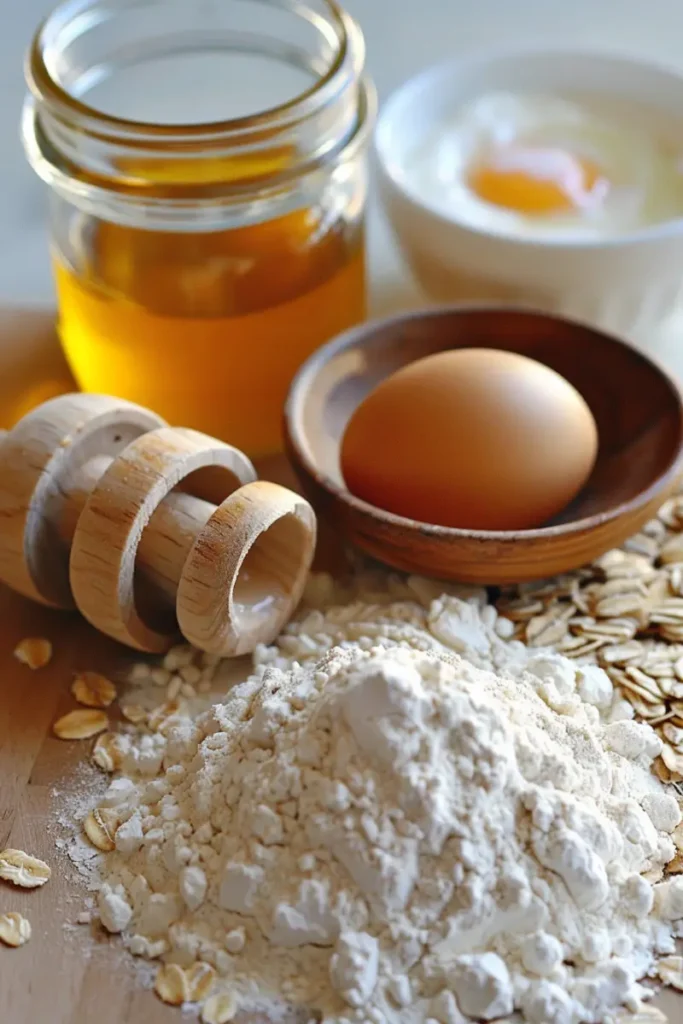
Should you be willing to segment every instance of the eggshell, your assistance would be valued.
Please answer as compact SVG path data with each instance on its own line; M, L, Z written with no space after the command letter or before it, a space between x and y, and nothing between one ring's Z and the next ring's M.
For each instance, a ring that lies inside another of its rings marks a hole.
M341 468L346 485L353 494L375 506L424 523L481 530L517 530L542 525L562 510L581 491L591 472L598 452L598 432L592 413L579 392L559 374L533 359L501 350L471 348L439 353L408 365L379 384L356 409L346 429L341 446Z

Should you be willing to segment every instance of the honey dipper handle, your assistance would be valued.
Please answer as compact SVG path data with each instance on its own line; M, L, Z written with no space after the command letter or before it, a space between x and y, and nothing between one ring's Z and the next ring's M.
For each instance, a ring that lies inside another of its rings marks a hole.
M163 580L163 590L179 581L187 554L201 532L202 513L187 515L194 498L227 497L242 483L256 475L250 462L238 450L192 430L161 427L133 440L110 464L90 494L76 524L70 555L70 578L74 598L80 611L95 627L127 645L151 652L162 652L170 646L177 628L175 615L146 599L137 586L138 559L144 537L146 561L154 581ZM182 484L192 488L193 496L186 495L169 508L162 508L172 492Z
M135 438L162 425L164 421L149 410L109 396L72 394L50 400L32 411L5 435L0 443L0 579L25 596L51 606L63 608L73 607L69 575L69 543L62 542L57 528L71 481L79 466L94 455L101 454L114 458Z
M262 480L242 487L227 498L210 519L188 556L178 589L177 614L182 632L192 643L206 651L225 656L236 656L253 651L257 644L270 642L289 619L300 601L314 554L316 541L316 522L313 510L305 499L281 486Z
M184 563L198 535L216 509L215 503L180 491L172 491L161 503L151 517L148 526L142 533L137 551L136 570L140 576L139 582L145 602L150 605L155 604L161 609L175 607L176 594ZM69 492L65 496L57 528L61 541L70 548L78 521L91 494L114 460L106 456L96 456L79 468L72 478ZM241 483L241 478L236 478L235 487Z
M163 652L175 641L179 623L187 638L202 649L224 656L246 653L277 635L298 604L313 556L316 530L315 515L306 500L283 487L256 481L254 466L239 450L194 431L170 427L148 410L108 396L77 394L56 398L33 411L8 433L0 433L0 579L29 597L60 608L75 603L84 616L101 631L128 645L149 652Z

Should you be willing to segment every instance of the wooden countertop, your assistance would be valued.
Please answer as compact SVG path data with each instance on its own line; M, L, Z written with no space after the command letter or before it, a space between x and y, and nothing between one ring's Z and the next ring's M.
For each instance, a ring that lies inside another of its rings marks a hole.
M173 1024L187 1018L163 1004L142 986L132 959L122 954L116 942L74 922L85 904L83 890L66 855L55 848L55 816L63 806L62 794L88 755L93 741L63 742L50 735L54 719L75 706L69 691L74 672L88 668L119 676L136 655L96 633L76 615L52 612L22 599L0 586L0 849L9 846L25 850L49 862L54 872L48 885L29 892L0 883L0 913L15 910L29 918L34 933L28 945L16 950L0 948L0 1024ZM31 403L71 388L70 378L55 342L49 317L18 312L0 315L0 426L6 426ZM28 635L49 637L54 646L54 657L46 668L33 672L12 657L17 642ZM675 1024L683 1018L683 998L667 991L656 1002Z

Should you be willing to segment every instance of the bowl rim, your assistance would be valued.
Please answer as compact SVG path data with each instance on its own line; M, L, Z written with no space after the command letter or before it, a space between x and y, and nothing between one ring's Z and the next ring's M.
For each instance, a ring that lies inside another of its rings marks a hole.
M616 336L576 320L532 309L516 307L506 304L458 303L408 311L385 317L372 318L342 333L314 352L300 368L292 381L284 407L283 418L286 445L295 458L294 469L299 464L310 478L336 499L360 514L382 522L388 526L451 541L464 540L509 542L554 539L593 529L645 506L683 472L683 389L672 375L657 361ZM457 316L463 313L489 313L493 312L509 315L524 315L563 323L577 331L598 334L619 348L627 348L649 368L659 375L675 398L679 415L679 430L678 443L667 468L654 479L650 485L626 501L595 514L555 525L522 530L480 530L442 526L404 517L380 508L357 497L334 481L308 457L300 420L304 393L321 368L340 353L376 336L379 329L392 329L404 323L432 317Z
M424 84L433 91L433 87L459 67L464 72L494 65L500 60L516 59L522 61L536 57L565 59L570 57L587 58L613 65L636 68L675 81L683 90L683 71L665 62L622 51L588 47L544 46L540 44L481 47L464 57L448 58L422 69L395 88L381 105L373 135L372 152L380 173L394 188L415 207L442 223L483 239L517 245L524 248L574 252L607 251L624 247L663 241L680 236L683 231L683 215L651 224L635 230L601 238L582 238L524 235L463 222L455 212L450 215L433 205L394 173L382 138L388 124L395 120L401 105L409 103L409 94ZM683 117L681 122L683 138Z

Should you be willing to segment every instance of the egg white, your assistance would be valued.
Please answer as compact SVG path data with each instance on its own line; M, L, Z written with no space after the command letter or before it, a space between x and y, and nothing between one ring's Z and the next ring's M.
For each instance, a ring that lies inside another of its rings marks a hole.
M631 231L683 215L683 178L673 154L641 127L595 113L585 104L556 97L527 94L494 93L482 96L460 110L453 122L439 127L413 155L410 167L410 181L433 207L474 227L503 234L598 238ZM514 143L565 150L596 165L610 184L601 199L582 208L543 215L521 213L484 201L467 184L470 170L496 148Z

